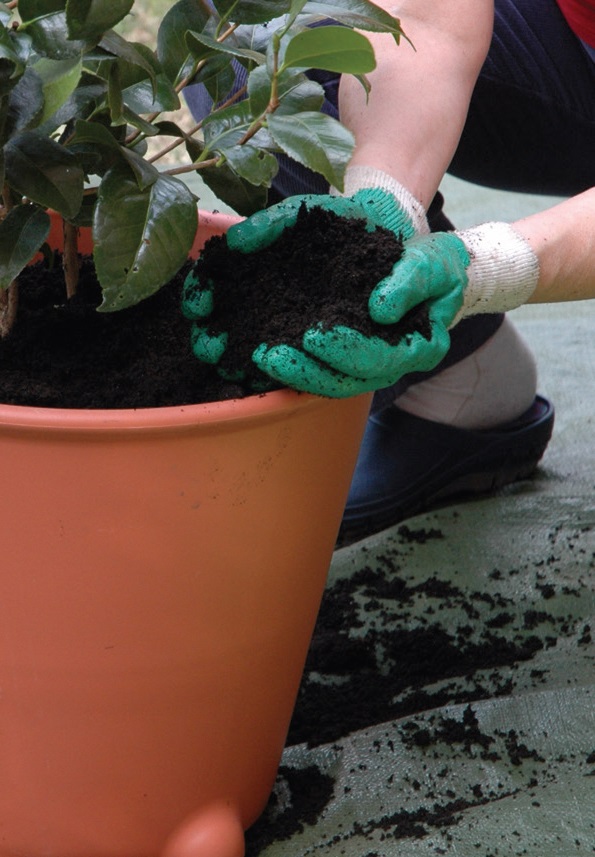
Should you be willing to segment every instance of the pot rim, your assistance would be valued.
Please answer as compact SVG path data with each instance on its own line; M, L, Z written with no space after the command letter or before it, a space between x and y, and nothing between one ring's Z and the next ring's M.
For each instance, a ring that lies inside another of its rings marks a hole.
M191 427L242 420L251 420L289 413L303 408L320 406L333 401L321 397L288 389L284 389L262 394L254 395L243 398L187 405L132 409L96 409L58 408L0 404L0 427L44 430L108 432L122 430L146 430Z

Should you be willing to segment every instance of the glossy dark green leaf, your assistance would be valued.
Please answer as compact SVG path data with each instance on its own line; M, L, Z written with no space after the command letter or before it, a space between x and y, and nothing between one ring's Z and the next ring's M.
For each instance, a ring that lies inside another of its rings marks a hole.
M215 114L204 124L203 129L205 144L209 151L226 154L232 149L243 142L246 135L251 129L254 118L251 113L248 102L242 102ZM263 127L251 136L251 144L266 149L273 148L275 144L267 129Z
M108 128L100 122L95 122L80 120L75 123L74 130L70 140L71 145L89 144L102 150L111 152L115 156L120 150L120 145L114 136Z
M32 132L24 132L9 141L5 148L6 178L11 187L27 198L42 206L55 209L67 218L74 217L79 210L82 200L84 180L84 173L76 157L55 141L40 136Z
M283 61L284 66L291 67L312 68L341 73L364 74L372 71L376 65L374 51L368 39L360 33L341 26L322 27L306 29L293 36L286 48Z
M227 161L236 174L251 184L269 187L278 170L278 163L276 158L273 154L267 153L249 144L235 146L224 152Z
M99 45L106 53L118 58L120 66L124 67L126 64L140 67L154 83L157 73L157 63L145 46L127 41L112 30L101 39Z
M180 101L168 78L161 74L155 81L155 88L147 78L123 89L122 94L124 102L129 109L136 113L155 113L178 110L180 106Z
M239 24L255 24L265 22L275 17L288 13L291 7L291 0L243 0L239 3L235 0L213 0L213 4L221 17Z
M78 85L82 74L82 58L78 57L69 60L59 61L42 58L35 64L34 69L41 81L44 101L43 110L38 118L40 124L56 113L68 100Z
M204 122L203 129L204 140L208 148L216 148L225 138L227 146L235 144L240 141L251 125L254 118L250 110L250 106L245 100L239 103L217 111L209 115Z
M41 80L33 69L28 69L8 96L8 113L3 128L3 138L5 139L38 124L39 120L43 113L44 99L42 84Z
M69 34L72 39L79 39L91 42L96 42L108 31L118 23L130 12L135 0L68 0L66 7L66 20Z
M190 73L194 64L186 42L186 33L189 31L202 32L210 17L203 4L194 0L178 0L165 15L159 27L157 41L157 55L164 71L171 81L175 83L187 77Z
M145 190L159 180L160 174L156 167L133 150L129 149L122 149L123 159L127 162L135 177L139 189Z
M11 31L0 25L0 96L7 94L13 89L25 71L27 57L22 55L22 51L23 43L16 40L11 33Z
M197 160L201 154L204 148L204 144L198 139L188 135L185 130L174 122L168 120L154 123L158 130L159 134L165 137L171 137L178 138L184 141L184 146L189 157L192 162Z
M76 155L77 159L88 175L102 176L116 164L126 161L124 148L118 141L110 129L99 122L81 121L75 123L73 132L69 142L69 151Z
M89 46L88 42L81 40L73 40L69 37L66 22L66 12L61 11L36 19L24 25L25 32L31 37L34 49L39 55L60 61L79 58Z
M192 83L204 83L205 86L214 104L218 104L224 101L230 94L236 82L236 73L232 63L231 57L227 55L217 55L206 60L201 66L198 72L193 79Z
M92 75L83 72L78 85L67 100L55 113L39 124L37 129L39 133L50 135L61 126L68 124L76 118L85 120L94 112L98 104L102 102L106 96L107 86L106 82Z
M134 44L135 51L143 57L151 69L151 73L144 67L139 64L122 60L118 63L124 102L132 110L137 113L148 113L177 110L180 106L180 100L170 80L163 72L155 54L147 46L140 44Z
M50 226L50 220L48 214L37 206L22 204L14 207L0 223L0 288L7 288L31 260L48 237Z
M116 167L107 173L100 185L93 226L95 266L103 291L102 311L113 311L134 305L155 292L175 275L186 259L197 229L197 209L195 197L184 183L170 176L162 175L147 189L141 190L128 168Z
M275 141L286 154L303 165L323 175L331 185L341 190L343 186L345 169L354 149L354 139L352 134L336 120L324 114L313 112L306 112L297 115L289 116L272 114L269 119L268 129Z
M266 58L262 53L235 45L232 40L227 40L222 42L218 42L211 37L203 33L188 32L186 39L188 47L192 54L198 58L202 58L205 54L214 53L225 53L248 60L256 64L262 64Z
M199 174L211 191L221 200L242 216L249 216L257 211L262 210L266 205L268 192L266 187L252 184L242 179L224 164L220 166L214 166L199 170Z
M316 82L309 79L305 74L298 70L290 68L280 74L277 80L277 97L280 103L276 111L282 113L319 110L324 102L324 88ZM252 71L248 78L248 95L252 114L256 116L264 114L270 103L273 83L269 70L266 66L259 66Z
M375 4L366 0L343 0L339 3L334 0L309 0L304 7L304 13L315 14L337 21L351 27L376 32L390 32L398 41L402 32L399 19Z
M20 17L23 22L28 22L47 15L60 11L66 10L66 0L19 0L18 7L18 12Z

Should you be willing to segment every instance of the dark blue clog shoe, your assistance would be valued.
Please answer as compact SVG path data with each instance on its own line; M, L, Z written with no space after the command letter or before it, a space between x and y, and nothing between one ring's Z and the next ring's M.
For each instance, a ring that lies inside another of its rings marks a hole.
M554 408L545 398L537 396L531 408L516 420L489 430L473 431L456 428L413 416L392 405L370 416L362 444L339 534L338 546L346 545L393 525L416 514L444 504L453 499L490 492L507 484L530 476L544 453L552 434L554 421Z

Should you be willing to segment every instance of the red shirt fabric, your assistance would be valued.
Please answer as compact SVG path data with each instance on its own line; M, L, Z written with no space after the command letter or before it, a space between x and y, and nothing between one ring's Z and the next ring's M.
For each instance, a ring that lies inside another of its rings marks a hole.
M578 37L589 45L595 47L595 0L557 0L558 5L571 28Z

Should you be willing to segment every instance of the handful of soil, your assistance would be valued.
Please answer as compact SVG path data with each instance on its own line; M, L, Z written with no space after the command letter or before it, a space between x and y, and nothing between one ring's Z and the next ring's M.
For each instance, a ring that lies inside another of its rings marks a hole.
M214 368L198 361L191 352L189 324L180 309L182 285L192 263L188 262L168 285L137 305L114 313L97 313L102 296L91 257L82 257L78 294L66 301L62 268L58 254L52 268L43 262L28 266L19 277L19 307L13 331L0 342L0 401L11 404L66 408L142 408L204 403L251 395L258 371L250 359L254 348L262 342L291 344L299 348L304 331L318 322L329 328L340 323L395 342L412 330L430 331L425 307L418 308L396 326L373 325L367 311L368 296L378 281L388 274L402 253L402 245L392 232L381 229L368 233L362 220L344 220L319 208L308 212L304 207L294 228L288 229L273 246L251 255L229 251L224 237L209 240L200 263L200 277L214 280L216 292L212 331L227 331L230 338L223 365L232 375L240 368L249 370L242 385L223 380Z
M258 371L251 361L252 352L261 342L268 345L285 344L300 348L305 330L320 324L327 330L339 325L350 327L366 335L379 337L394 345L408 334L418 330L428 339L431 335L426 305L417 306L397 324L388 326L374 323L368 313L368 298L378 282L388 275L403 253L403 242L392 232L381 227L369 232L363 219L346 219L322 208L308 209L302 204L295 225L288 227L272 245L250 254L228 249L225 236L211 238L207 243L195 268L201 283L213 282L214 310L209 319L209 332L213 335L228 332L228 345L219 366L232 376L245 370L247 383L258 381Z

